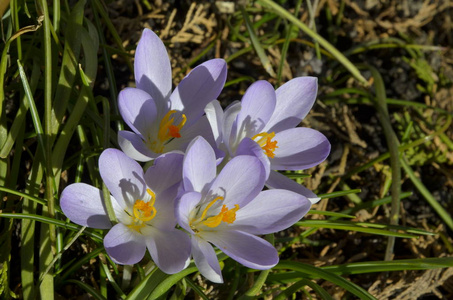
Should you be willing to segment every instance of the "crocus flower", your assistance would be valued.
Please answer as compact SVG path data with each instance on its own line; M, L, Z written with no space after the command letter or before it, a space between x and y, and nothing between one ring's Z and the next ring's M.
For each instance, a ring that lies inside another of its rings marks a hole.
M289 81L275 91L271 84L265 81L257 81L248 88L241 101L233 103L223 111L218 101L214 101L208 104L205 111L210 123L218 149L225 153L225 162L238 155L254 155L262 161L268 177L266 183L267 187L289 189L306 196L314 201L319 200L314 193L281 174L270 170L303 170L320 164L328 155L330 151L330 144L326 137L318 131L308 128L296 127L309 112L315 101L317 92L317 77L299 77Z
M230 160L216 177L216 157L213 149L202 137L198 137L188 146L183 165L183 191L176 202L175 213L179 225L191 234L192 253L195 263L203 276L214 282L223 282L220 266L212 244L232 258L245 266L256 269L268 269L278 264L278 254L275 248L267 241L257 236L279 231L289 227L306 214L311 205L310 201L302 195L290 191L275 189L261 192L265 181L265 171L263 165L255 156L239 155Z
M155 160L154 165L147 170L145 174L139 164L128 157L120 151L115 149L106 149L99 158L99 167L101 176L111 194L111 201L118 223L112 226L107 215L101 191L95 187L82 183L74 183L65 188L61 196L60 204L63 212L72 222L84 226L101 229L110 229L104 239L104 246L108 254L116 263L129 265L139 262L144 256L147 248L153 260L162 271L170 274L179 272L187 266L190 253L190 241L187 235L180 230L175 229L176 221L174 215L174 203L181 181L183 154L170 153Z
M120 92L118 102L120 114L132 131L120 131L118 138L121 149L130 157L138 161L149 161L164 153L176 150L184 151L188 144L194 137L201 135L209 138L212 134L209 129L209 125L203 111L206 105L217 98L221 91L225 82L227 73L225 60L219 59L212 59L194 68L180 83L171 94L172 74L170 62L165 46L155 33L145 28L137 47L134 61L136 88L126 88Z

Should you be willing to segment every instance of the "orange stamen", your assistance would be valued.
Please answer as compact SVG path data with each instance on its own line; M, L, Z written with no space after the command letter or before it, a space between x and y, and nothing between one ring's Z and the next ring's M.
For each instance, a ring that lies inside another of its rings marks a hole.
M153 219L156 215L157 211L154 205L156 197L154 192L147 188L147 192L152 198L147 202L139 199L134 203L133 210L133 221L128 227L139 232L141 228L143 228L146 224L144 223Z
M262 133L256 134L252 139L256 142L258 143L265 153L269 158L274 158L275 156L274 152L276 148L278 148L276 140L272 141L272 140L275 136L275 132L267 133L268 132L264 132Z

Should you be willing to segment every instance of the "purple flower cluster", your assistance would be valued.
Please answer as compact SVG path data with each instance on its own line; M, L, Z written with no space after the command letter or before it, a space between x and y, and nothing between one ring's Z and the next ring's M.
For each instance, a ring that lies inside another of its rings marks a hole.
M142 260L147 249L156 265L164 272L171 274L184 270L192 257L202 275L214 282L223 282L220 266L213 245L244 266L256 269L270 269L278 263L278 253L271 244L258 236L283 230L302 218L319 198L309 190L276 171L281 170L304 170L323 162L330 152L330 144L324 135L313 129L296 127L309 112L316 98L317 78L301 77L293 79L276 90L267 81L258 81L249 87L241 101L234 102L224 110L216 99L221 92L226 79L227 68L225 61L218 59L210 60L193 69L172 92L171 66L164 44L151 30L145 29L136 51L135 66L136 88L126 88L120 92L118 101L121 115L131 131L120 131L117 136L122 151L107 148L99 158L100 174L111 194L111 201L118 224L112 225L108 216L101 190L83 183L70 184L61 195L61 207L66 216L75 223L93 228L110 229L104 239L104 247L114 262L121 264L134 264ZM145 171L136 161L152 161L153 165Z

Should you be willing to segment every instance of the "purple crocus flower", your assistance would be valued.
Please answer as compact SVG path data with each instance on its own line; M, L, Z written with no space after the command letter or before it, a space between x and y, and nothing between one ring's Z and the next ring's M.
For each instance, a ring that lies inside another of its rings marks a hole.
M112 227L107 215L101 191L95 187L82 183L74 183L65 188L62 193L60 203L63 212L72 222L84 226L101 229L110 229L104 239L104 246L108 254L116 263L129 265L139 262L144 256L147 248L153 260L162 271L171 274L176 273L184 269L188 265L190 254L190 241L187 235L180 230L175 229L176 221L174 214L174 203L181 181L183 154L169 153L158 158L145 174L139 164L117 149L106 149L99 158L99 167L101 176L112 195L111 201L118 223Z
M206 105L217 98L221 91L225 82L227 72L225 60L219 59L212 59L194 68L180 83L171 94L172 74L170 62L165 46L156 34L149 29L145 29L137 47L134 61L136 88L127 88L121 91L118 98L120 114L132 131L120 131L118 137L120 147L128 156L138 161L149 161L164 153L176 150L184 151L189 142L195 137L199 135L212 138L208 123L203 111Z
M260 160L254 156L240 155L231 159L216 176L217 163L214 151L208 143L202 137L198 137L188 146L183 165L183 191L180 198L176 201L175 214L180 226L190 233L192 245L192 255L197 266L203 276L214 282L223 282L220 266L211 243L229 256L245 266L256 269L270 269L278 263L278 254L276 250L270 243L256 235L266 234L276 232L287 228L304 216L311 206L311 202L302 195L290 191L275 189L261 192L266 178L265 170Z
M214 101L208 104L205 111L210 123L216 141L217 147L225 153L224 162L238 155L254 155L262 161L268 177L266 183L267 187L288 189L299 193L314 201L320 200L316 195L301 185L279 173L270 170L303 170L317 165L326 159L330 151L330 144L326 137L318 131L308 128L296 127L308 113L316 100L317 88L317 77L299 77L289 81L275 91L271 84L265 81L257 81L249 87L243 97L241 102L236 101L223 111L218 101Z

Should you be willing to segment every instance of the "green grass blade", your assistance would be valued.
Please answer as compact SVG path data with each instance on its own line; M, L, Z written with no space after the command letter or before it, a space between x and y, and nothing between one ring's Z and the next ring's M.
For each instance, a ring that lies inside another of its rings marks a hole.
M185 281L190 288L195 292L197 296L204 300L209 300L209 299L200 288L197 284L194 283L191 279L187 278L185 278Z
M188 275L198 271L198 270L192 263L188 268L176 274L170 275L166 274L157 268L147 275L144 280L139 283L128 295L126 299L129 300L139 300L147 298L148 299L156 299L161 296L166 292L174 285L183 278Z
M361 192L361 189L349 189L351 190L339 191L338 191L326 194L319 194L318 197L324 199L329 198L333 198L340 197L352 194L356 194Z
M15 190L10 189L5 187L0 186L0 191L2 191L6 192L10 194L16 195L32 201L42 205L47 205L47 201L43 199L35 197L25 193L19 192Z
M334 220L305 220L294 223L298 226L316 228L326 228L344 230L348 230L373 234L388 236L392 236L404 238L411 238L415 237L414 234L432 235L432 233L417 229L413 228L408 228L401 226L382 224L359 222L344 221ZM409 233L406 233L395 232L391 230L404 230Z
M68 279L70 280L66 280L66 283L72 283L77 285L84 290L95 299L100 300L107 300L106 298L102 296L99 292L92 287L78 280Z
M19 60L17 62L21 79L28 103L32 117L33 124L38 138L39 144L43 153L46 153L45 149L44 134L41 121L39 115L33 96L29 83L24 70ZM46 156L44 158L46 161Z
M432 269L453 267L453 257L444 257L442 258L407 259L390 261L382 261L362 262L331 266L321 267L322 269L332 273L344 275L353 274L361 274L377 272L397 271L418 270L423 270Z
M320 295L322 300L323 299L328 300L333 299L329 294L327 291L317 284L307 279L301 279L286 289L284 290L278 295L273 299L278 300L292 299L290 297L305 286L309 286L311 288Z
M251 22L249 17L246 11L242 6L241 8L241 12L247 28L250 38L250 40L264 68L269 75L275 79L276 75L268 58L254 30L253 25Z
M313 31L298 19L292 15L286 10L282 7L271 0L259 0L262 4L272 9L272 11L291 22L300 29L316 41L329 52L334 56L337 61L341 63L346 69L350 71L353 76L360 82L366 86L369 84L354 64L352 63L339 51L326 40L322 37Z
M66 279L67 278L77 270L83 266L81 265L87 264L93 259L97 257L100 253L104 251L104 247L98 247L85 255L85 256L79 259L74 263L69 265L66 270L59 270L62 272L60 277L57 280L56 285L59 286L63 284Z
M450 229L453 230L453 220L449 213L445 210L429 191L421 181L417 177L405 158L401 159L401 164L404 170L410 179L417 189L431 206L437 213Z
M339 286L343 288L356 296L360 299L376 299L368 293L363 289L355 284L332 272L310 265L298 262L286 261L282 261L276 265L273 269L287 269L299 272L312 278L316 279L321 278Z
M355 216L350 215L342 213L331 212L327 211L311 210L306 214L316 214L321 215L334 217L339 218L355 218Z
M10 213L0 213L0 217L18 219L26 220L25 219L36 221L47 224L50 224L74 231L79 231L82 226L71 223L67 223L63 221L39 215L33 214ZM87 235L98 241L103 241L103 236L99 234L92 230L85 230L83 235Z
M84 8L86 0L80 1L73 7L66 26L65 46L64 47L62 60L58 82L55 93L53 114L52 121L52 125L54 130L54 134L56 134L62 121L67 108L71 93L75 82L78 65L78 60L80 55L81 43L80 44L83 19Z
M400 143L392 127L388 111L386 100L386 95L384 83L382 77L375 67L367 66L371 72L374 79L374 85L376 93L376 99L374 103L378 114L378 117L383 128L390 155L390 163L392 172L391 193L392 199L390 217L390 224L394 225L399 223L400 205L400 199L401 185L400 187L401 176L400 153L398 147ZM395 237L389 237L385 255L385 260L391 260L395 242Z

